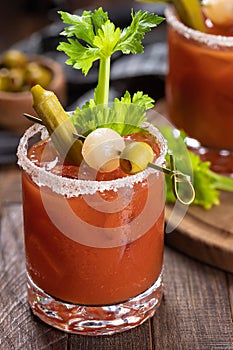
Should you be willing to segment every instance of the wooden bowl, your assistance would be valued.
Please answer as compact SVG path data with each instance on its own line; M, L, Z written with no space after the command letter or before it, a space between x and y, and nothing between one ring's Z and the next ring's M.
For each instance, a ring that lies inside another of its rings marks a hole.
M36 116L36 112L34 110L32 106L32 96L30 91L20 92L10 92L0 91L0 128L13 132L13 133L21 135L32 123L23 116L23 113L31 114ZM54 92L63 106L65 106L66 102L66 80L65 75L61 66L54 60L45 56L39 55L29 55L28 58L30 62L36 62L49 69L52 73L52 79L50 84L45 88Z

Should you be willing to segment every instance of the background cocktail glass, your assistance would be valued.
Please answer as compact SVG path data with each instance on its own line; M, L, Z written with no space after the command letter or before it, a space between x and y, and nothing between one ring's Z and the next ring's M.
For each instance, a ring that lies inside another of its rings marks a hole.
M175 11L172 7L168 7L165 11L166 18L168 25L168 62L169 68L166 83L166 97L168 108L168 114L171 121L177 127L184 130L189 137L189 144L201 155L202 159L212 161L212 169L218 172L229 174L233 174L233 96L232 92L233 80L233 36L223 36L203 33L189 28L179 21Z
M22 180L25 244L28 296L33 313L50 325L68 332L92 335L110 334L123 331L137 326L153 315L160 304L163 292L162 274L163 264L164 230L164 173L149 168L135 175L103 181L89 180L82 179L82 164L80 168L81 173L78 179L61 177L47 170L53 165L47 161L44 169L37 166L28 157L29 146L37 139L46 138L47 134L43 126L34 125L25 133L20 142L18 150L19 165L22 169ZM151 124L147 124L149 132L156 137L160 154L155 163L163 165L165 160L166 144L160 132ZM43 153L48 157L49 149L44 149Z

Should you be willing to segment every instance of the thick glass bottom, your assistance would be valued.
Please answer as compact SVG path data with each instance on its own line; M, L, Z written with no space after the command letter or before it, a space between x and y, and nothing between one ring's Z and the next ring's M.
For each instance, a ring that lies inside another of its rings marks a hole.
M191 150L195 153L200 155L202 161L210 161L211 163L211 169L217 173L232 177L233 177L233 149L231 150L223 150L205 147L200 144L197 140L189 138L187 138L187 144Z
M108 335L128 330L141 324L149 318L153 316L161 301L163 292L162 272L158 279L151 287L141 294L124 302L113 305L89 306L78 305L64 302L56 299L46 293L35 284L29 276L27 282L29 303L34 314L47 324L64 331L72 333L95 336L100 335Z

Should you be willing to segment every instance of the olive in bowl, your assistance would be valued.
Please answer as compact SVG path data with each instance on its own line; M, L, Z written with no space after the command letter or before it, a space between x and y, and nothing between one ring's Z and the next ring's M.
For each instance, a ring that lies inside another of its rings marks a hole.
M32 98L30 90L32 86L39 84L43 87L52 91L57 95L63 105L66 105L66 79L61 65L52 59L42 55L27 55L20 51L16 50L8 50L1 55L0 62L0 128L19 134L23 133L27 127L31 126L31 122L22 115L26 113L35 115L35 111L32 107Z

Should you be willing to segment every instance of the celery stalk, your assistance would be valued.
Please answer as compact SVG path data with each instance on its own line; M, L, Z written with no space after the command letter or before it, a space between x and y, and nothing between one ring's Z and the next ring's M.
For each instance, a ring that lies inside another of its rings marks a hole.
M98 84L96 90L96 104L107 104L109 101L109 96L110 76L110 57L106 57L108 58L104 58L100 59L99 71L98 80Z

